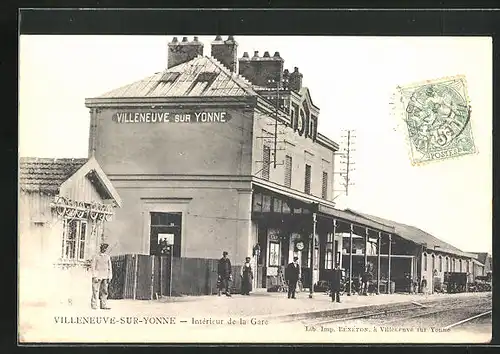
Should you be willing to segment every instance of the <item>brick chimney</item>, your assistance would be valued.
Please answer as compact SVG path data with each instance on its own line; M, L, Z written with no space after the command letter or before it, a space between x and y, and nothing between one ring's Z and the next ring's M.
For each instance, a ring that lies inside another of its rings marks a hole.
M289 81L288 85L290 89L299 92L302 87L302 80L303 76L299 71L298 67L295 67L293 72L289 74Z
M177 37L174 37L172 42L168 43L168 60L167 69L189 61L193 59L199 55L203 55L203 44L198 39L198 37L194 37L193 41L189 42L187 37L183 37L182 42L178 41Z
M259 56L259 52L255 50L254 55L251 59L246 51L239 60L239 74L243 76L256 85L266 87L276 88L276 80L282 80L284 61L276 51L272 58L267 50L262 57ZM269 80L274 80L274 82L269 82Z
M228 36L227 40L225 41L222 40L221 36L217 36L211 45L211 56L216 59L220 62L232 72L237 72L237 66L238 62L237 55L237 51L238 43L235 41L234 36Z

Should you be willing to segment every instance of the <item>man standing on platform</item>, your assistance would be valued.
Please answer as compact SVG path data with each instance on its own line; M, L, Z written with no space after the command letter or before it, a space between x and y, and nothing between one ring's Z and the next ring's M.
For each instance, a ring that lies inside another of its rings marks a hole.
M288 265L285 270L285 280L287 281L288 285L288 298L291 299L289 298L296 299L295 294L298 280L300 279L300 266L298 263L298 257L295 256L292 263L288 264Z
M218 294L220 296L223 288L227 297L231 297L230 290L230 283L232 275L231 263L228 257L228 252L224 251L223 253L223 257L219 260L218 265L218 281L219 285Z
M340 295L342 276L342 271L338 262L332 272L331 285L331 292L332 302L336 302L340 303Z
M100 299L100 308L106 310L110 309L107 305L108 287L112 277L112 265L110 257L106 252L109 245L105 243L100 245L100 254L93 257L91 262L92 284L92 292L91 305L92 309L97 309L97 300Z
M366 296L368 295L370 280L371 280L371 276L370 267L367 265L365 268L361 278L362 282L362 286L361 293Z

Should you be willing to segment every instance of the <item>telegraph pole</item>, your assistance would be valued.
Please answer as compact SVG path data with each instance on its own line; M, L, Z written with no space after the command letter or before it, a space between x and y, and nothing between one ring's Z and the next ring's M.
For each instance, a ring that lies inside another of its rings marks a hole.
M354 150L353 145L355 144L354 139L356 138L354 130L347 130L345 135L341 136L346 139L342 145L341 152L334 154L341 157L340 164L345 165L345 168L341 168L339 172L334 172L335 174L339 174L343 179L344 181L340 183L344 188L340 190L335 190L338 192L342 192L335 197L336 198L344 193L348 197L349 187L355 184L350 181L352 176L351 172L355 170L354 165L352 153Z
M347 160L346 165L347 163L346 172L346 182L345 186L346 196L348 196L349 182L350 163L350 159L351 153L350 155L351 139L351 130L348 130L347 133Z
M280 79L279 77L277 81L276 102L275 120L274 129L274 168L278 167L277 166L277 142L278 128L279 110L280 90Z
M280 98L280 93L282 86L282 80L285 86L288 80L288 79L281 77L281 73L278 72L277 79L269 79L268 82L270 84L276 83L276 102L275 106L274 137L274 153L273 164L274 168L283 163L277 163L277 151L283 149L278 149L277 144L278 146L278 130L279 120Z

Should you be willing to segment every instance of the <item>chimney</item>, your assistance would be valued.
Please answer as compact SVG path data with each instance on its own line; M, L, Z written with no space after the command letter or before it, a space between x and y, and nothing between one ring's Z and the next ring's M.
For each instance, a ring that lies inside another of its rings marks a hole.
M299 92L302 87L302 80L303 76L299 71L298 67L295 67L293 72L289 75L289 83L288 85L290 89Z
M203 44L198 39L198 37L194 37L193 41L189 42L187 37L183 37L182 42L178 41L177 37L174 37L172 42L168 43L168 60L167 69L189 61L193 59L199 55L203 55Z
M290 74L288 69L285 69L283 73L283 85L284 89L289 89L289 84Z
M283 66L284 61L276 51L272 58L267 50L261 58L258 51L255 51L253 57L249 58L248 53L244 53L243 57L239 59L239 74L246 78L255 85L265 87L276 88L277 85L276 80L282 80ZM268 81L273 80L272 83Z
M221 36L218 35L212 43L211 46L211 56L216 59L232 72L237 73L237 66L238 62L237 57L237 51L238 43L235 41L234 36L228 36L227 40L225 41L222 40Z

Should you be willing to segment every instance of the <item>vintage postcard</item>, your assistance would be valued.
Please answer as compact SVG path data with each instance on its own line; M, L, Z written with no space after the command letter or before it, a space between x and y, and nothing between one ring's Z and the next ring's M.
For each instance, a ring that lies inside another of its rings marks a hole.
M113 343L489 343L492 330L492 165L492 39L484 37L362 37L198 35L174 33L160 36L20 35L18 343Z

